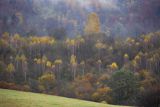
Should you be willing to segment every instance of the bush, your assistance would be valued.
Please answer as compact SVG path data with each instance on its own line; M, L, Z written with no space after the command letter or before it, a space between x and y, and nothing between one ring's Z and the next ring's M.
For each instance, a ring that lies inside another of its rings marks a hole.
M29 85L31 89L32 92L40 92L39 90L39 86L38 88L39 84L38 80L33 79L29 79Z
M2 81L0 83L0 88L7 89L17 90L22 91L30 91L30 87L27 85L23 85L25 86L21 85L17 85L14 83L10 83Z
M113 102L112 101L112 99L110 95L110 94L112 90L108 87L100 87L102 88L97 88L96 93L95 91L92 95L92 100L95 101L100 102L105 101L109 103Z
M138 90L138 81L135 75L131 71L121 70L116 72L111 76L109 83L109 87L111 87L112 91L112 95L114 104L120 104L131 105L135 104L135 100L137 96Z
M39 80L40 84L44 86L46 92L48 92L52 90L55 86L56 80L55 79L55 75L52 73L47 73L43 74L40 78L39 76Z

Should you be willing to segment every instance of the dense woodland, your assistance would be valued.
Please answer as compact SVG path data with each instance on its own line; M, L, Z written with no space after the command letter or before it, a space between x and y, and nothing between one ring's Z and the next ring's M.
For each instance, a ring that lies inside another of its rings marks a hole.
M88 20L84 29L83 35L78 35L74 38L68 38L62 35L61 39L57 39L53 36L40 36L32 35L24 36L17 33L13 34L9 32L4 32L0 37L0 88L6 88L43 93L62 96L75 98L94 101L99 102L104 102L114 104L135 105L138 98L140 94L146 90L159 82L160 76L160 33L159 31L133 37L127 36L129 37L112 36L108 31L104 33L100 30L101 25L100 25L98 16L94 13L92 13L88 16Z

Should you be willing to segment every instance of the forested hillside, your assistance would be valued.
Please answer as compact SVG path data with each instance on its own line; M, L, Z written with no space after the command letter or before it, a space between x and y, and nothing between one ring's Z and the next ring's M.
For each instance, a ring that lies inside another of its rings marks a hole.
M40 37L36 36L29 36L25 37L18 34L11 35L7 32L1 35L0 44L0 88L8 88L20 90L31 91L76 98L100 102L105 100L107 103L118 104L123 104L130 105L135 104L138 95L143 92L149 87L157 83L160 77L160 71L159 73L160 65L160 32L155 32L135 37L120 38L116 37L107 36L107 34L101 32L99 29L100 26L98 17L96 13L92 13L88 16L88 20L84 29L84 35L78 36L72 39L68 38L63 38L63 40L56 40L55 38L48 36L44 36Z
M141 105L145 107L149 107L154 104L158 105L160 101L159 96L160 88L159 84L160 80L160 29L159 0L148 1L132 0L111 0L88 1L72 0L4 0L0 0L0 88L28 91L81 99L86 100L105 103L123 105ZM150 106L144 106L144 104L148 105Z

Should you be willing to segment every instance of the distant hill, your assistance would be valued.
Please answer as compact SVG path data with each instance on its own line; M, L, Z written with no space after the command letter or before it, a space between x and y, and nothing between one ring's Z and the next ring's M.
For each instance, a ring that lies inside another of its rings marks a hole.
M23 35L27 35L31 34L38 35L56 35L56 32L64 31L65 32L60 35L75 36L78 34L82 34L85 23L87 17L90 12L96 12L100 19L102 32L106 32L110 31L110 35L129 35L127 36L133 35L137 35L158 30L159 30L160 26L160 0L147 0L143 1L139 0L0 0L0 35L5 31L12 33L19 33Z

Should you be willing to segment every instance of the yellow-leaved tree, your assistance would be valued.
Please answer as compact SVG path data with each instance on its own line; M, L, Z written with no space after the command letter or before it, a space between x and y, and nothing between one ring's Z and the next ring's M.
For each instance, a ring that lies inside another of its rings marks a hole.
M118 64L115 62L113 62L110 66L112 72L117 70L118 68Z
M73 75L74 80L75 80L76 74L77 64L77 60L75 55L71 55L70 62Z
M13 75L14 70L15 72L15 68L13 64L11 63L7 65L6 71L9 73L10 79L10 81Z
M84 31L86 34L95 33L99 33L100 31L100 23L99 18L97 14L93 12L92 14L91 12L88 16L88 18L85 26Z
M27 77L28 65L26 56L25 56L23 53L20 57L22 67L22 71L24 74L25 83L27 81Z

